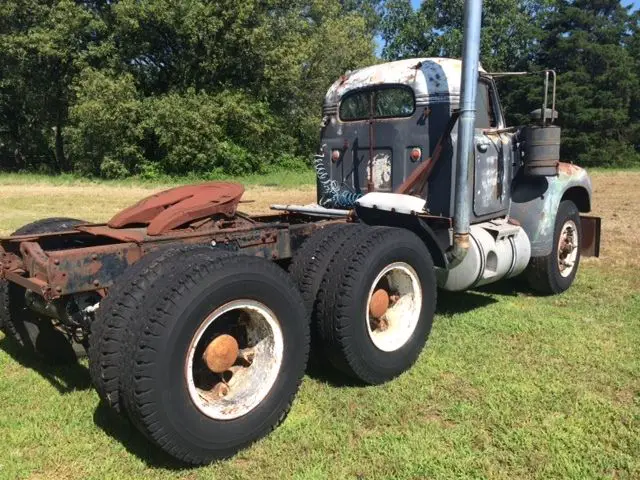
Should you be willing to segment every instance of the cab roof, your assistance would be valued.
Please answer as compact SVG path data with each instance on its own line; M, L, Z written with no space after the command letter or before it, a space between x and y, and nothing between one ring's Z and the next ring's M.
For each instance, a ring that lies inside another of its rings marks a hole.
M346 73L331 86L325 98L325 106L337 104L344 95L350 91L375 85L386 84L396 84L410 86L414 91L417 100L428 100L433 103L439 100L449 102L454 97L459 97L460 93L462 66L461 60L448 58L413 58L370 66L361 69ZM480 72L486 74L485 70L480 66Z

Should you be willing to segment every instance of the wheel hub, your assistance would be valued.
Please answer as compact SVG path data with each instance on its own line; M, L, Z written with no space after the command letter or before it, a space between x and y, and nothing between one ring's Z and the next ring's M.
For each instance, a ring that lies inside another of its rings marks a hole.
M227 334L223 334L211 341L205 350L203 357L203 359L210 370L215 373L221 373L232 367L238 357L239 351L239 346L237 340L232 336Z
M564 278L570 275L574 269L577 258L578 250L578 232L575 224L572 220L568 220L563 226L558 242L558 266L560 273Z
M277 318L271 310L261 303L249 299L233 301L215 310L203 322L192 339L185 363L185 373L188 391L192 401L201 413L213 419L228 420L240 417L247 414L263 401L275 383L283 361L283 335Z
M373 294L369 303L369 309L370 313L374 318L378 319L382 318L387 311L389 307L390 301L390 297L387 291L383 289L378 289Z
M369 335L374 345L382 351L391 352L402 348L411 338L420 318L422 299L422 288L416 271L409 265L403 262L398 262L389 265L383 269L374 281L370 291L367 307L367 327Z

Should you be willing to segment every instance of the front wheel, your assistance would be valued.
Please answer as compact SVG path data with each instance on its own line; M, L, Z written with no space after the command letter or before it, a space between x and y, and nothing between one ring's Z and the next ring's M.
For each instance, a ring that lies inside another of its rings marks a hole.
M581 235L582 231L579 212L575 204L570 201L562 201L558 209L555 225L552 251L548 256L532 258L525 274L531 287L541 293L548 295L559 294L567 290L574 282L580 262Z

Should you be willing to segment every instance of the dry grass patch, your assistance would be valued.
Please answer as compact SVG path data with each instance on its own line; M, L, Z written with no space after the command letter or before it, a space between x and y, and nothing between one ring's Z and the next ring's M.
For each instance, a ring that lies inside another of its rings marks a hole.
M21 226L25 224L41 218L62 216L78 218L92 222L105 222L118 211L133 204L143 198L165 188L127 187L95 184L74 186L37 184L31 185L0 185L0 235L7 235ZM244 203L240 206L241 210L251 214L268 213L270 204L285 203L309 203L315 201L315 190L311 185L284 189L275 187L259 186L248 186L243 199Z

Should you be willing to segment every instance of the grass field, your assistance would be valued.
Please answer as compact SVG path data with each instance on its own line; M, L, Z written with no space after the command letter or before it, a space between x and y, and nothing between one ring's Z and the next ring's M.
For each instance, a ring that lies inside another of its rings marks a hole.
M640 478L640 222L640 172L595 172L595 213L603 217L603 257L583 261L576 286L560 297L536 298L523 285L508 283L458 295L441 293L432 337L415 367L396 381L381 387L357 387L341 385L339 377L307 378L286 422L266 439L228 461L197 469L183 469L155 450L127 422L102 407L90 385L86 364L56 369L22 354L0 335L0 478L94 479L335 478L542 478ZM27 222L45 216L72 216L93 221L107 219L112 213L159 187L79 182L48 182L45 178L0 177L0 233L5 234ZM306 202L314 200L313 182L298 181L286 187L249 186L242 209L252 212L263 211L273 202Z

